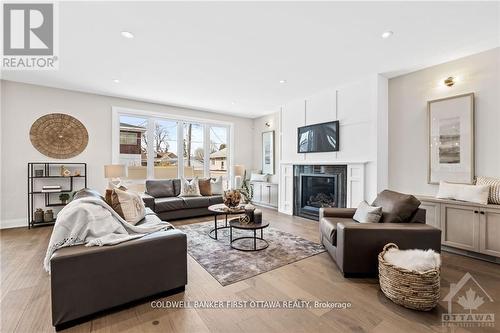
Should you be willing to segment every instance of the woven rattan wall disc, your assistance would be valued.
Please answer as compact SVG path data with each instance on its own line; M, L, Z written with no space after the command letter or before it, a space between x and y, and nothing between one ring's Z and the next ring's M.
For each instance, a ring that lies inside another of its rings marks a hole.
M33 145L38 151L46 156L58 159L67 159L78 155L85 150L88 143L88 133L85 127L80 121L73 117L65 114L53 113L41 117L34 122L30 130L30 139Z

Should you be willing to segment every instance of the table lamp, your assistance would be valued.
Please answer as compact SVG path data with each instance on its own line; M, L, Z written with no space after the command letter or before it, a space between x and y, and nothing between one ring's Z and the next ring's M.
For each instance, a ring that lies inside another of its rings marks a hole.
M105 178L109 179L108 180L108 189L111 189L115 187L118 187L121 182L120 176L121 177L126 177L127 175L127 169L125 165L119 164L114 164L110 165L105 165L104 168Z
M234 177L234 188L238 189L239 188L241 187L242 183L242 177L244 176L245 172L245 166L243 165L234 165L233 169Z

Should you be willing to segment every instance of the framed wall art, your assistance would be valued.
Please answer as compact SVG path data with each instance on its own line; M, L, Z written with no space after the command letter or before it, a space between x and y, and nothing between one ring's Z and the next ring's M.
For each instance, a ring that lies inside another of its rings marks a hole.
M428 101L428 145L429 149L428 166L428 183L433 184L438 184L441 180L456 183L473 183L474 177L474 93L469 93L435 100Z

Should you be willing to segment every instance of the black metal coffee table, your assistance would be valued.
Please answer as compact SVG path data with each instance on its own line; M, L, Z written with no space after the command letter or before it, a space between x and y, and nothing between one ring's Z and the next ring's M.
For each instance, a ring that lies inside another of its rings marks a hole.
M242 251L258 251L266 249L270 245L263 237L263 230L269 226L269 222L263 220L261 223L245 223L241 221L239 217L229 219L230 233L230 244L231 248ZM233 240L233 228L243 230L248 230L253 231L253 236L247 236L235 238ZM253 239L253 248L246 248L238 246L234 243L245 239ZM263 246L257 247L257 241L265 243ZM257 230L260 230L260 237L257 236Z
M245 213L244 206L242 205L238 206L234 208L230 208L222 204L216 204L208 207L209 211L213 212L214 216L214 229L210 230L208 235L213 239L218 240L218 230L222 229L229 228L228 221L228 215L242 214ZM218 215L225 215L225 225L221 226L218 226Z

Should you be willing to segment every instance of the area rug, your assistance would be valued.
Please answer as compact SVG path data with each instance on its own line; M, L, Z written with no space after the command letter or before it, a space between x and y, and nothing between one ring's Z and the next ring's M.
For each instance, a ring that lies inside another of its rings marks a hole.
M176 227L187 234L188 253L223 286L235 283L311 256L321 253L325 251L322 245L276 229L270 226L264 230L264 239L268 241L269 247L265 250L253 252L246 252L232 249L229 244L229 229L222 229L218 231L218 240L211 239L207 234L214 226L213 222L198 223ZM244 236L252 236L253 231L239 230L233 229L233 238ZM237 244L245 247L252 244L245 244L246 239Z

